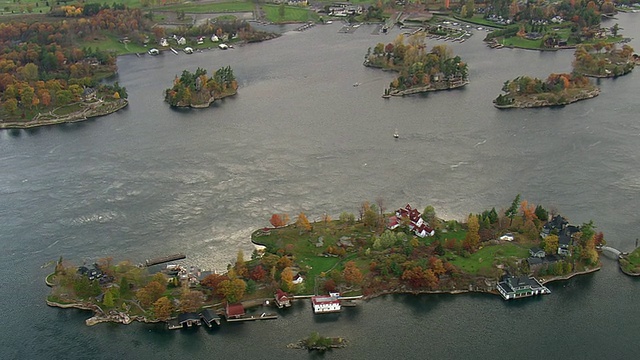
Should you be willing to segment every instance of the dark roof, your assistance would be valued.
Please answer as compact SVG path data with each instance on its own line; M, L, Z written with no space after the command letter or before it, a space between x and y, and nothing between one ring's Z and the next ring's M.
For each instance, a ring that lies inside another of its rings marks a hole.
M538 265L543 263L543 259L538 257L530 257L526 259L530 267L531 266Z
M532 247L530 250L530 252L534 254L539 252L544 250L538 247Z
M209 309L204 309L200 314L200 315L207 325L211 326L212 322L219 323L220 317L214 312Z
M200 320L200 316L198 314L194 313L181 313L183 314L179 314L177 319L179 323L182 323L188 321L198 321Z

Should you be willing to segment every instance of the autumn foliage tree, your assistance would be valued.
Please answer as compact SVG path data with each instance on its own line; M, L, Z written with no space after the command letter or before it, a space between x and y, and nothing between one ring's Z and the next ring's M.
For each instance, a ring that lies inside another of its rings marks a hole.
M283 217L279 214L274 214L271 216L270 223L271 223L273 227L277 228L285 226L286 224L283 219Z
M173 311L173 305L171 301L165 296L161 297L153 303L153 313L156 318L160 320L167 320L170 318Z
M294 277L293 271L291 267L287 267L282 271L281 276L281 284L282 288L286 291L290 291L293 290L294 286L293 281L293 275Z
M345 265L343 272L343 277L347 284L352 285L360 285L363 280L363 276L360 270L354 261L348 261Z
M470 214L468 218L467 227L468 227L467 231L463 245L465 249L471 252L475 250L479 243L480 238L479 233L479 226L478 217L472 214Z
M311 231L312 227L304 212L300 212L300 213L296 222L296 227L305 231Z
M203 304L204 295L201 291L197 291L193 290L189 291L188 290L183 292L180 298L180 312L195 312L201 308Z

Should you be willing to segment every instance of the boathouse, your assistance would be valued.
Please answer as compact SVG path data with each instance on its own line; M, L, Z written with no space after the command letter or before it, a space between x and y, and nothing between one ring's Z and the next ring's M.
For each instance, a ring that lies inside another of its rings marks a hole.
M544 286L535 278L526 276L506 276L497 284L497 289L505 300L527 297L544 294L549 294L550 290Z
M204 309L200 314L200 316L203 322L210 328L215 324L219 326L220 324L220 317L213 311L209 309Z
M227 319L230 319L239 318L245 315L245 310L242 304L241 303L237 303L231 304L227 303L225 311L225 315Z
M313 307L313 311L317 314L322 313L326 313L341 312L341 305L338 293L332 293L329 295L324 295L314 296L311 298Z
M289 307L291 306L291 300L287 293L280 289L278 289L275 294L275 302L278 308Z

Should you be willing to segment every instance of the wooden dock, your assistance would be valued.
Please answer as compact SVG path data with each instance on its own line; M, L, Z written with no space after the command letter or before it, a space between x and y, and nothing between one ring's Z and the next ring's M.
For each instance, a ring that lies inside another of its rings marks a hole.
M150 259L145 260L145 266L148 267L155 265L173 261L178 260L185 259L186 257L187 256L181 253L177 253L179 254L175 254L163 257L156 258Z
M260 315L245 315L241 317L237 318L232 318L225 320L228 322L236 322L251 321L262 320L277 319L278 315L274 313L264 313Z

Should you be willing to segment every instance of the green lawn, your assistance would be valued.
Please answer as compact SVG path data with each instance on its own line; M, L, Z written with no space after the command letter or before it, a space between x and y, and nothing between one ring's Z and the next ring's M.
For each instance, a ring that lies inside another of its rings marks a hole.
M299 22L316 21L319 19L318 15L314 12L305 8L290 6L285 6L285 12L283 18L280 15L279 5L263 5L262 8L265 14L267 21L275 23L294 22Z
M235 12L252 12L254 9L254 4L250 2L240 1L234 2L208 3L200 4L196 3L182 4L154 7L150 9L162 11L175 11L182 10L188 13L212 13Z
M511 46L528 49L540 49L542 45L542 39L535 40L531 40L515 36L515 37L506 38L500 42L506 46Z
M460 256L456 256L450 262L464 272L476 275L480 270L492 267L494 263L494 260L506 259L511 257L516 258L528 258L528 249L512 243L498 245L486 246L471 255L470 257L466 258Z
M148 50L146 47L132 43L125 44L120 42L118 38L112 35L107 35L94 40L80 42L77 46L82 47L88 47L97 48L104 51L114 52L118 55L134 53L142 53Z

